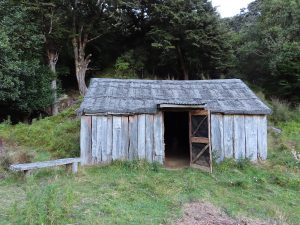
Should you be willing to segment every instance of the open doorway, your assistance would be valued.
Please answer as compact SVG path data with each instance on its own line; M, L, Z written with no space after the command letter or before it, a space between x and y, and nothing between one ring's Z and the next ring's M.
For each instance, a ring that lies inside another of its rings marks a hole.
M190 164L190 159L189 136L189 112L175 111L164 111L164 121L165 131L164 135L165 147L165 166L169 168L179 168L188 167Z

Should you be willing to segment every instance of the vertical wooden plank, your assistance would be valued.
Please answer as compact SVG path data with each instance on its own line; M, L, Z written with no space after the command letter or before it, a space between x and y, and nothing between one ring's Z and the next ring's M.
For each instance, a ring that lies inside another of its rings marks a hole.
M107 144L106 150L107 160L105 161L110 162L112 159L112 149L113 141L112 143L113 139L113 121L112 116L107 116L107 137L106 146Z
M258 154L258 159L262 160L266 160L267 158L267 117L265 116L258 116L258 127L257 131L258 143L258 150L257 148Z
M211 139L213 159L215 159L217 163L223 161L224 157L224 149L223 134L224 136L223 129L223 115L219 114L211 114Z
M97 154L98 156L97 152L98 148L97 150L97 116L92 116L92 163L94 164L98 161L97 158Z
M233 123L233 115L224 115L223 120L224 140L223 138L224 144L224 157L227 158L233 158L234 153L233 148L234 144L233 143L233 136L234 138L233 131L234 128Z
M153 160L153 159L154 139L153 135L154 135L153 115L152 114L148 114L147 116L146 114L146 144L145 149L146 155L146 159L148 162L152 162Z
M105 116L93 116L97 119L96 120L95 126L93 121L93 127L96 126L96 136L94 133L95 138L96 138L94 159L94 163L98 163L102 162L102 142L104 141L103 136L102 134L104 129L103 126L102 121L104 117ZM106 141L106 136L105 139Z
M212 157L211 142L211 113L208 109L208 131L209 147L209 158L210 156L209 162L210 166L210 170L211 174L213 172L212 163Z
M146 130L146 118L145 114L140 114L142 115L138 115L138 159L145 159L146 154L145 151L146 138L145 134Z
M122 118L119 116L113 116L113 120L112 145L112 160L115 160L120 159L121 155L121 137L122 139L121 132Z
M122 116L121 136L121 144L120 159L128 159L129 140L129 130L128 117L126 116Z
M135 114L134 116L129 116L129 145L128 156L129 160L133 160L138 159L138 118Z
M161 163L163 163L165 159L165 149L164 134L164 117L162 112L160 112L159 115L160 115L161 123L161 141L160 139L161 150L162 158Z
M163 114L164 113L160 112L156 114L155 113L153 120L154 118L154 155L153 160L163 164L165 155L164 150L164 129Z
M91 153L92 155L91 144L91 129L92 131L91 124L91 116L81 116L81 120L80 139L80 153L81 161L82 165L86 165L91 163L91 157L92 159Z
M106 116L102 116L97 118L97 139L99 144L98 145L99 151L98 149L99 157L98 155L99 159L101 156L101 161L104 162L106 162L108 158L107 151L107 118Z
M257 116L252 116L249 115L245 116L245 125L246 143L246 158L251 159L249 160L253 161L257 160L257 122Z
M97 142L96 147L96 160L97 158L96 162L99 163L102 161L101 144L102 140L103 141L101 137L101 133L103 132L102 124L102 120L103 116L97 116L96 119L97 132L96 135Z
M238 160L240 160L245 158L245 148L246 142L245 144L246 139L245 134L245 123L244 116L242 115L234 115L234 158Z

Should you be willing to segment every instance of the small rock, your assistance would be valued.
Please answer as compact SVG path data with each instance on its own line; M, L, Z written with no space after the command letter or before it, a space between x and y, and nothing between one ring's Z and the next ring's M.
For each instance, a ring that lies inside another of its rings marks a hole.
M273 132L278 135L282 133L282 130L278 128L272 126L268 126L268 129L272 131Z
M298 153L294 150L292 150L292 154L297 161L300 161L300 153Z
M198 217L194 217L195 220L199 221L201 219Z

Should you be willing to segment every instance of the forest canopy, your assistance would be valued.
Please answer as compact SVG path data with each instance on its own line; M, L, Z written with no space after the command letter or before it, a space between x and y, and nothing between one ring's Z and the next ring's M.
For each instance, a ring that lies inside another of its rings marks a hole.
M239 78L260 89L270 98L276 97L296 104L300 102L300 3L296 0L256 0L234 17L222 19L209 0L89 0L84 1L76 0L54 0L46 1L26 0L20 1L0 0L0 119L8 116L21 115L25 118L39 112L45 112L50 106L52 114L58 113L56 103L60 93L65 92L68 88L76 89L84 96L90 78L107 76L123 78L160 79L202 79Z

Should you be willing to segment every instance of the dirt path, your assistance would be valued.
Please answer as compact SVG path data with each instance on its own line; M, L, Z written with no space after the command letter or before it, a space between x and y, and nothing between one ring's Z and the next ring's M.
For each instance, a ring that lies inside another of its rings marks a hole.
M175 225L270 225L269 223L261 222L262 221L248 220L242 220L238 221L232 218L231 218L225 213L211 204L206 202L194 202L192 203L186 204L184 207L184 215L180 219L176 221Z

